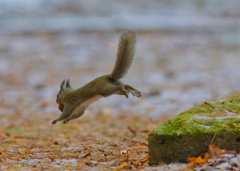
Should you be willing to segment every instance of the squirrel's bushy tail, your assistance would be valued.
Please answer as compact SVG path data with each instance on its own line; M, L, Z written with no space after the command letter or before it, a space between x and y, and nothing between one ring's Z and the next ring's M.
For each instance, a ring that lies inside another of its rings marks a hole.
M110 79L114 81L116 81L124 77L127 73L132 63L135 50L136 35L134 31L127 31L122 34L120 38L118 48L117 57L114 69L110 75Z

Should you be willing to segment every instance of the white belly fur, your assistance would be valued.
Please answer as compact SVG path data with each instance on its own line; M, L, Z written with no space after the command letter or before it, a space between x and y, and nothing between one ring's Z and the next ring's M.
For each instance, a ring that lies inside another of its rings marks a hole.
M81 116L83 114L82 111L85 110L86 107L92 103L96 101L102 97L101 95L97 95L97 96L92 97L94 98L89 99L77 106L75 110L73 112L71 116L71 118L77 118Z

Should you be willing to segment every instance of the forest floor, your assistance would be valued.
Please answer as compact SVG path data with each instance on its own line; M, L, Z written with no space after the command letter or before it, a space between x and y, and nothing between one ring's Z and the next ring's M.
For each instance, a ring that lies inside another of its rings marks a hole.
M240 73L239 42L235 33L219 33L199 32L187 34L183 32L161 32L138 32L136 52L132 68L123 81L141 91L143 96L139 99L131 97L127 99L122 96L115 95L107 98L103 98L90 105L83 116L64 125L61 121L55 125L51 125L52 121L61 115L56 103L56 97L62 79L70 78L72 87L76 88L99 76L110 73L114 64L120 32L103 32L55 33L7 34L0 39L0 114L1 118L0 123L0 165L2 169L46 169L53 170L66 169L85 170L94 169L98 170L141 169L161 169L148 166L148 145L147 141L148 133L179 113L210 99L217 99L235 90L239 90L239 81L238 77ZM187 164L172 166L182 170Z
M55 170L69 170L87 170L92 169L101 170L142 169L148 167L148 145L147 138L150 131L158 125L147 116L139 116L135 114L123 113L117 117L113 117L107 107L100 113L95 115L87 114L80 119L71 121L67 125L59 122L55 125L50 125L56 116L47 114L37 115L34 111L30 111L29 115L22 114L22 101L19 101L19 106L15 108L15 115L7 114L1 115L0 154L0 168L9 170L21 169L42 170L42 169ZM41 108L47 107L48 103L43 101Z

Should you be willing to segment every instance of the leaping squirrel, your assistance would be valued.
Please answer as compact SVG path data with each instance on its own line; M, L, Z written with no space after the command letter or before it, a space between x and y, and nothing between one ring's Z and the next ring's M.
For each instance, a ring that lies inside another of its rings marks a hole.
M137 90L131 86L123 83L119 80L126 75L132 63L135 50L136 36L135 31L127 31L122 34L119 41L117 56L115 66L111 74L107 75L104 75L93 80L82 87L75 89L71 87L69 79L67 81L63 80L60 87L60 90L57 95L56 101L58 105L60 111L62 112L59 118L55 119L51 124L55 124L59 121L63 121L64 124L68 123L68 121L78 118L83 115L86 108L92 103L102 97L107 97L113 94L125 95L127 99L129 92L134 96L141 97L141 93Z

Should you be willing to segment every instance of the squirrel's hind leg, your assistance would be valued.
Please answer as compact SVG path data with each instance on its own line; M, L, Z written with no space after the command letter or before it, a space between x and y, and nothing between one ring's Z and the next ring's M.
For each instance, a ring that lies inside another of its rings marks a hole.
M64 120L60 118L60 117L56 119L52 122L53 125L57 123L59 121Z
M62 121L64 122L62 123L66 124L71 120L73 119L69 118L68 118Z
M125 89L124 85L111 85L107 87L104 88L106 89L101 89L97 90L97 93L102 96L105 97L109 96L113 94L125 95L126 98L128 98L129 91Z

